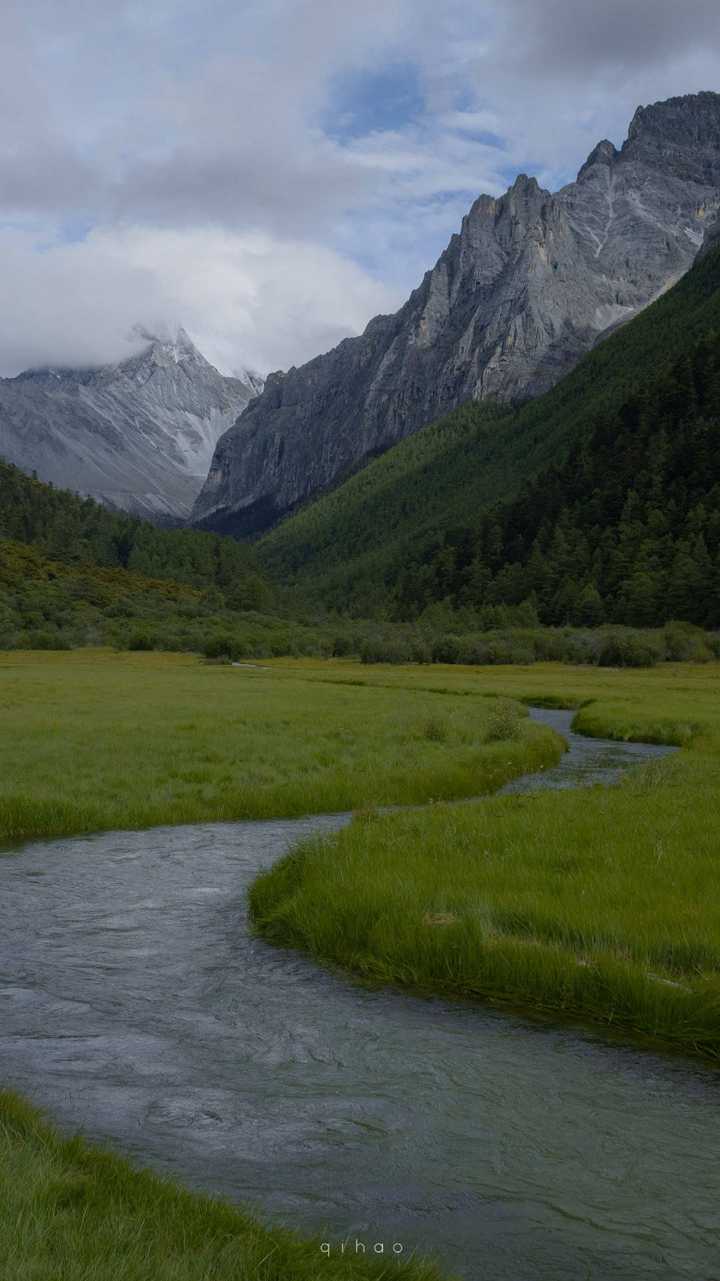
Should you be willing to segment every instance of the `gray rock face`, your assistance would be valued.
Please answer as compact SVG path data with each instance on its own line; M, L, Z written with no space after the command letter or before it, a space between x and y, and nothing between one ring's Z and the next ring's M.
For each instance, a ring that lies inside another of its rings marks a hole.
M720 216L706 227L704 238L700 249L697 256L700 259L713 250L720 247Z
M206 476L216 441L257 393L260 385L222 376L197 350L182 328L173 340L163 341L140 331L147 342L144 351L116 365L84 370L50 369L30 371L0 382L0 456L26 471L36 470L40 479L95 497L109 505L149 517L187 519Z
M704 93L638 109L620 152L608 140L597 144L574 182L553 195L523 174L501 199L480 195L436 265L396 315L375 317L363 333L299 368L270 376L263 392L218 443L207 481L194 507L194 521L240 534L261 531L319 491L332 487L368 459L469 397L508 399L539 394L556 382L606 331L634 315L678 279L691 264L720 205L720 94Z

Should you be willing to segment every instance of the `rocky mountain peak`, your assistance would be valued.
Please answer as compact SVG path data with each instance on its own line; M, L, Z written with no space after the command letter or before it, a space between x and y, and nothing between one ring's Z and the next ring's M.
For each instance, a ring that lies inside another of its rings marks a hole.
M702 172L701 165L711 164L714 182L718 174L717 159L720 142L720 94L709 92L673 98L637 109L629 128L628 135L621 152L622 161L638 161L656 165L662 162L669 169L690 180L697 174Z
M504 196L480 195L434 267L395 316L374 318L360 336L278 379L273 377L218 444L208 478L193 512L197 522L242 534L260 531L393 444L466 399L527 397L547 390L598 340L650 302L688 270L720 208L720 94L705 93L638 108L620 152L605 138L594 147L575 181L554 194L543 189L534 177L520 173Z
M136 325L131 336L145 344L139 352L118 363L115 367L119 372L134 375L147 374L157 369L170 368L174 366L189 366L196 370L214 369L197 348L185 329L181 326L169 333L164 334L154 332L141 325Z
M44 369L0 381L0 455L26 470L37 470L40 478L96 497L112 505L155 517L186 518L206 476L216 442L257 393L257 383L224 376L204 358L182 326L163 334L138 325L131 336L141 349L119 362L89 369Z
M607 139L603 139L593 149L581 168L578 173L578 181L581 181L584 175L590 170L599 165L610 166L614 164L619 154L613 143Z
M536 178L523 173L518 174L509 190L508 195L521 195L533 196L541 190Z

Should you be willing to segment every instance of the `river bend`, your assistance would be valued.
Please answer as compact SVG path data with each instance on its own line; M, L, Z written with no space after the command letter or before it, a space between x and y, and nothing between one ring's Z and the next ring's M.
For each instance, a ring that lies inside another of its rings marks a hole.
M303 820L186 826L34 843L0 861L0 1079L45 1107L61 1125L107 1142L138 1161L335 1241L345 1237L436 1252L445 1267L475 1281L709 1281L720 1276L717 1224L720 1112L717 1106L718 1077L709 1069L618 1046L572 1029L557 1029L475 1007L360 988L297 954L272 948L248 933L245 892L252 879L306 833L335 830L348 816L327 816ZM508 786L507 791L613 781L626 766L662 753L663 749L585 739L569 733L570 713L534 713L568 736L571 749L558 768Z

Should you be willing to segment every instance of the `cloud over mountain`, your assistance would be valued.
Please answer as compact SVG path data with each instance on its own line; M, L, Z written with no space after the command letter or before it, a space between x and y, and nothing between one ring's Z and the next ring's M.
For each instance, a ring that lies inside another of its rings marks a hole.
M667 0L547 0L480 0L370 0L351 11L328 0L214 0L201 11L187 0L87 4L87 0L13 0L4 8L0 71L0 107L5 125L0 151L0 250L13 308L0 323L0 372L11 373L32 362L121 358L128 324L160 317L185 324L213 358L230 369L238 360L268 369L299 362L359 329L375 311L392 308L444 244L470 200L482 190L498 195L521 169L554 189L570 176L598 136L618 140L637 103L720 85L720 12L711 0L689 0L681 9Z

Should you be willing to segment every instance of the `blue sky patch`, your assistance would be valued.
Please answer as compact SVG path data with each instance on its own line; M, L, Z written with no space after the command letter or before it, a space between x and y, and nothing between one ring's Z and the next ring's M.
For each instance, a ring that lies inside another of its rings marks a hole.
M336 78L332 87L329 105L324 115L323 126L328 135L338 140L346 140L364 136L372 132L401 130L424 113L425 100L418 68L411 62L396 62L375 70L349 73Z

